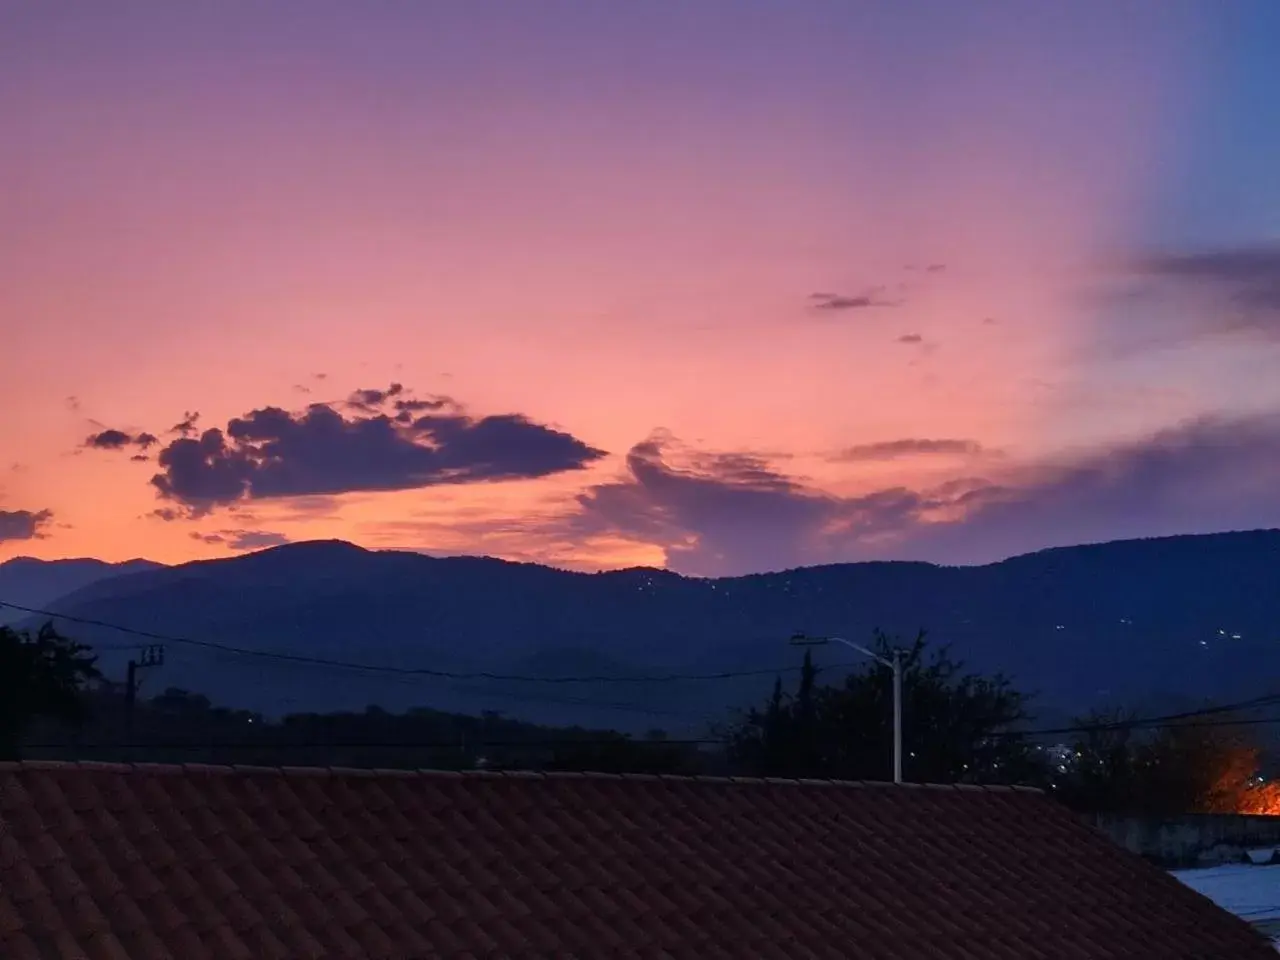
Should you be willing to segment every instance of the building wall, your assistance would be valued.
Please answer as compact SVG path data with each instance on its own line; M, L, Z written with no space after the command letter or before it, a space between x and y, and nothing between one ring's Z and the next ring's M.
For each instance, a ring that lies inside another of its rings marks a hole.
M1280 861L1280 816L1228 815L1210 815L1206 814L1164 819L1111 815L1092 815L1086 819L1117 843L1167 869L1240 862L1250 859L1256 862Z

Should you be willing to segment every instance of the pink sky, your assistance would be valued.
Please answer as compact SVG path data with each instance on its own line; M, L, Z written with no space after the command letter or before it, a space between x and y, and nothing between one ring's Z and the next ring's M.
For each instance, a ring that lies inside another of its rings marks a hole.
M1270 415L1280 402L1271 341L1197 336L1125 350L1125 333L1191 329L1226 306L1210 297L1128 299L1123 264L1160 246L1152 231L1163 195L1179 189L1175 165L1222 49L1188 41L1206 18L1135 3L1104 17L950 13L924 35L896 15L864 12L861 25L822 5L751 4L752 15L596 14L564 2L536 23L491 3L449 16L380 5L359 21L336 5L194 12L123 3L109 16L84 3L46 14L0 2L14 29L0 43L0 105L10 144L0 155L0 348L0 511L52 513L31 538L0 538L0 556L190 559L226 555L229 541L342 537L370 546L493 554L583 568L647 562L703 574L881 555L964 561L1079 538L1179 532L1230 523L1272 525L1273 499L1238 517L1239 490L1221 491L1221 510L1188 511L1183 489L1135 526L1085 502L1079 526L1046 506L1042 524L937 540L938 524L960 530L980 505L952 503L865 525L859 497L900 486L921 494L954 479L1034 491L1102 448L1137 443L1198 416ZM473 417L516 412L610 455L549 477L345 493L322 502L260 497L192 519L157 520L156 453L188 410L210 428L269 405L294 410L397 382L422 396L449 395ZM988 452L837 459L838 450L906 439L971 440ZM145 462L82 444L105 428L160 436ZM626 453L658 431L663 467L647 487ZM752 455L770 477L734 475L722 454ZM818 292L887 304L822 310ZM724 488L765 498L721 507Z

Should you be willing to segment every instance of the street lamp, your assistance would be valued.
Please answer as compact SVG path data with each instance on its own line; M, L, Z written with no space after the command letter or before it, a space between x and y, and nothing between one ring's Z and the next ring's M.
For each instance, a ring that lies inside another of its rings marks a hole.
M893 650L892 659L884 657L862 645L841 637L810 637L802 633L797 633L790 638L791 645L804 646L823 645L837 643L846 646L888 668L892 671L893 679L893 783L902 784L902 683L901 650L897 648Z

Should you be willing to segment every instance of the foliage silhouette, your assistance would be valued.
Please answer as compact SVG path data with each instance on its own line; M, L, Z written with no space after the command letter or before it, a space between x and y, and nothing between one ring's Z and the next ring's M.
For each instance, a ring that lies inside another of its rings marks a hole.
M1023 782L1040 779L1042 766L1034 746L1017 729L1028 720L1028 699L1001 676L985 676L965 671L962 663L951 658L946 647L929 652L922 632L902 651L904 779L917 782ZM808 655L796 694L787 696L779 679L771 699L763 709L754 708L727 731L731 761L754 775L889 780L892 776L892 678L889 670L877 665L849 676L842 685L818 686L815 667ZM896 642L876 630L871 648L884 659L892 658Z
M1079 723L1096 728L1076 736L1058 765L1052 788L1061 801L1084 811L1166 817L1189 813L1246 813L1266 804L1257 775L1262 763L1261 752L1242 726L1231 726L1231 717L1219 717L1210 724L1189 720L1148 732L1123 726L1131 718L1123 714L1093 714Z
M33 633L0 626L0 759L18 758L23 735L35 720L44 718L69 725L82 724L87 717L85 694L87 685L100 676L89 648L60 635L50 623Z

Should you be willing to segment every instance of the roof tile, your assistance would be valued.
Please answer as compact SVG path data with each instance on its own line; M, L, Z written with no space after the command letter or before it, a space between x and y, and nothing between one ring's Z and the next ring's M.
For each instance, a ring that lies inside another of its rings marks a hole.
M401 771L36 762L0 764L0 956L8 960L214 960L403 960L413 957L830 958L1101 960L1119 956L1173 960L1275 956L1253 931L1172 879L1118 849L1036 791L709 777Z

